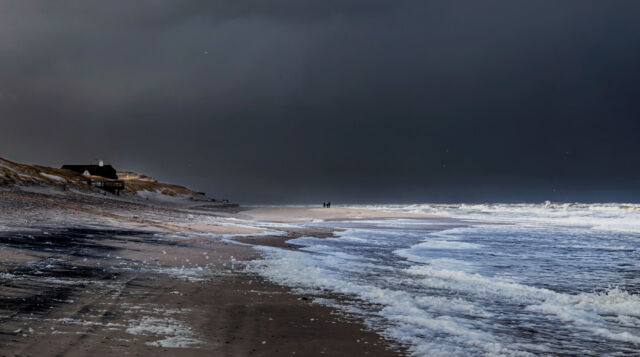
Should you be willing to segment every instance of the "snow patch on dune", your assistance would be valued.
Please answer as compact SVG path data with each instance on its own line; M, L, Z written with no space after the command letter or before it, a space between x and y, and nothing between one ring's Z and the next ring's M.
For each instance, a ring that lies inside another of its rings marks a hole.
M40 175L41 175L52 180L60 182L64 182L64 183L68 182L67 180L59 176L45 173L43 172L41 172Z

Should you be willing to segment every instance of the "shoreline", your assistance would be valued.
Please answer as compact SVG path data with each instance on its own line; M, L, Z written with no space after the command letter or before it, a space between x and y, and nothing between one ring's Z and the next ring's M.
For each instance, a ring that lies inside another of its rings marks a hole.
M365 355L396 356L405 354L404 348L367 329L362 320L344 314L332 308L313 303L313 297L295 295L290 289L235 269L239 262L259 258L259 253L251 247L233 244L211 237L234 233L245 236L232 238L242 243L294 248L287 240L303 235L331 237L334 231L291 228L287 236L268 236L262 223L277 222L266 209L251 209L238 212L199 212L188 208L142 207L135 202L113 201L105 203L103 198L58 196L16 192L0 196L0 204L4 205L0 219L0 318L0 353L32 355L104 355L117 351L140 355L185 353L189 355L209 355L213 352L228 355ZM312 209L281 208L277 213L283 220L300 222L303 215L312 220L318 217L353 219L388 215L360 210L334 212ZM22 245L7 243L17 236L26 236ZM86 227L86 233L64 231L71 227ZM30 301L30 306L23 310L21 301ZM247 217L258 224L247 226ZM16 216L21 216L23 222L14 224ZM98 210L87 209L93 203ZM74 236L70 243L63 238Z

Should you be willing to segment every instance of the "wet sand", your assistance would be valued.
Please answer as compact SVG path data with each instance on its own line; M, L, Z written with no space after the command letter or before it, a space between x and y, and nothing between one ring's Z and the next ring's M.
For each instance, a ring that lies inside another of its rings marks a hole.
M244 356L251 355L354 356L358 355L393 356L403 354L404 349L382 338L374 331L368 331L358 318L345 316L328 307L313 303L314 296L299 296L284 288L244 271L242 262L257 258L257 252L250 247L228 243L215 237L220 234L239 233L243 234L258 233L263 235L234 238L241 242L286 247L286 240L300 235L331 236L332 232L325 229L305 230L289 228L286 237L266 235L264 227L252 226L251 222L264 221L279 222L342 218L375 217L378 213L336 209L290 208L267 208L236 212L208 210L204 212L187 205L162 206L82 195L0 192L0 355L64 356L105 355L205 355Z

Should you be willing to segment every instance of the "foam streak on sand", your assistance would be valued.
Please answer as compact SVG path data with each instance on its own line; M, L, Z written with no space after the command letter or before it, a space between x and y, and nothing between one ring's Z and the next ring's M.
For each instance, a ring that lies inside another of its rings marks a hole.
M249 268L277 282L320 295L330 292L356 297L356 301L337 303L335 299L318 300L350 312L364 314L372 327L383 331L384 335L406 344L414 355L511 355L564 354L596 355L637 352L640 346L640 283L638 279L640 246L640 234L627 229L638 224L632 210L626 217L624 211L600 207L590 209L598 225L585 225L587 214L584 208L563 208L562 218L556 219L558 207L534 208L529 215L520 205L512 209L523 217L519 220L503 206L482 222L466 208L450 209L449 216L474 218L474 224L460 227L460 222L430 218L308 223L307 226L328 226L344 229L338 238L321 239L306 236L288 242L301 246L297 251L259 246L265 260L252 262ZM408 211L416 212L415 207L404 207Z

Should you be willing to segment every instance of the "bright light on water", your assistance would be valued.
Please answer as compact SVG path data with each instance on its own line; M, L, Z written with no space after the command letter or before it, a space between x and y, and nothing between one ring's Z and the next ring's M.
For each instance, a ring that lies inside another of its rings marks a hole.
M437 214L449 219L401 219L314 223L309 225L344 228L339 238L324 239L305 237L290 241L302 247L297 251L259 247L265 254L264 260L253 262L251 268L276 282L299 288L328 291L357 297L359 302L337 305L346 311L364 314L372 327L382 330L385 335L407 345L415 355L549 355L564 354L589 355L640 354L640 207L633 205L546 205L425 205L368 207L388 210ZM329 305L336 302L321 300Z

